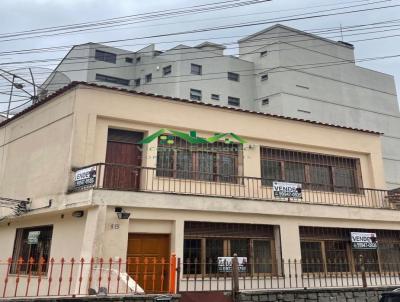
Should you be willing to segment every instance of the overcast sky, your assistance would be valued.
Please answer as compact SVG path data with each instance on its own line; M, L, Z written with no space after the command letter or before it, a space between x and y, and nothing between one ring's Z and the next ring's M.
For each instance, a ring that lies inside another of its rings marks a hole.
M140 23L118 28L71 34L4 42L0 40L0 52L25 49L80 44L80 43L132 38L171 32L252 21L286 17L297 14L315 12L329 9L334 12L334 8L358 5L362 6L346 9L352 10L400 4L400 0L385 1L315 0L307 1L285 0L272 0L272 1L245 7L161 20ZM187 0L100 0L1 0L0 23L0 34L5 33L105 19L135 14L183 7L220 1L218 0L199 1ZM344 40L355 45L356 59L395 55L400 55L400 37L354 42L356 40L393 35L400 35L400 6L379 10L294 21L280 23L303 30L313 31L328 28L364 24L399 19L392 27L371 28L363 31L343 32ZM194 45L211 38L213 42L231 42L269 26L263 25L194 34L114 43L114 46L136 51L149 43L158 43L157 48L162 50L180 43ZM66 48L56 52L46 52L22 55L0 55L0 68L12 69L29 66L37 66L43 68L52 68L59 62L55 61L30 64L4 65L4 63L41 59L60 59L68 52ZM362 66L396 76L398 92L400 84L400 57L396 58L357 63ZM336 40L340 40L337 33L321 35ZM4 82L1 83L0 92L5 92ZM230 48L231 53L235 54L236 50ZM215 38L232 36L236 38ZM0 104L0 109L4 108L4 104ZM373 33L370 31L383 31ZM0 99L4 100L4 95Z

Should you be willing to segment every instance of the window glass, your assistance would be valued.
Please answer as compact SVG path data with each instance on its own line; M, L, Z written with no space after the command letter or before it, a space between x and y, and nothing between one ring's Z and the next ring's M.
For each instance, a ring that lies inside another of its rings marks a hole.
M220 181L227 182L235 182L236 169L235 166L235 159L234 157L230 155L220 154L219 157L218 172L220 180Z
M129 63L133 63L133 59L129 57L126 57L125 60L125 62Z
M198 161L198 165L199 179L204 180L214 180L214 178L215 154L208 152L198 152L196 157Z
M352 170L348 168L335 167L335 191L344 192L354 192L355 190L355 179L353 170Z
M184 260L183 262L184 274L197 274L201 273L201 240L199 239L184 239Z
M346 241L328 240L324 242L325 246L325 253L327 269L328 272L345 272L349 271L349 263L347 255L347 248L346 250L347 243Z
M152 73L148 74L145 76L145 80L147 84L148 83L152 82L152 74L150 74Z
M272 260L271 245L271 241L265 240L253 240L253 249L254 257L253 255L254 268L254 272L257 273L272 273Z
M300 183L304 183L305 181L305 166L303 163L291 162L285 162L285 180L291 182Z
M170 65L169 65L163 68L163 75L165 76L171 74L172 70L172 66Z
M211 94L211 99L214 100L219 100L220 98L218 94Z
M230 242L230 250L227 254L228 256L232 256L236 253L238 257L248 257L248 261L249 259L249 244L248 239L231 239Z
M228 97L228 104L232 106L240 106L240 99L235 97Z
M238 73L228 72L228 80L235 81L239 81L240 79L240 75Z
M310 165L309 168L311 189L318 190L330 190L332 189L331 168L328 166L318 166Z
M399 268L400 260L400 242L379 241L379 249L381 266L382 270L387 271L393 270L393 267L395 267L397 271L400 267Z
M184 178L189 179L193 178L193 163L192 152L185 150L179 150L175 153L177 153L177 158L176 171L177 169L176 176L178 178Z
M224 257L224 240L222 239L206 239L206 273L217 273L218 271L218 257Z
M323 266L322 249L321 242L306 241L302 241L301 244L301 254L302 266L302 270L304 273L313 272L323 272Z
M353 250L353 257L355 264L355 268L357 272L361 272L360 257L362 255L364 260L365 266L365 271L368 272L378 272L379 270L378 255L376 250Z
M95 60L102 61L110 63L116 63L116 59L117 55L112 53L99 50L95 50Z
M157 157L157 167L156 174L157 176L166 177L171 177L173 176L174 164L174 151L168 148L164 148L163 146L158 146Z
M261 167L262 183L263 185L272 186L273 181L277 181L282 180L282 175L281 162L277 161L269 160L262 160L261 163Z
M201 90L194 89L190 89L190 99L192 100L201 101L202 99L202 94Z
M191 64L191 74L200 75L202 74L202 66L200 65L195 64Z
M102 81L110 83L122 85L127 86L129 86L129 82L131 81L125 79L109 76L100 74L96 74L96 81Z
M44 226L42 227L38 227L19 229L16 230L16 236L14 244L13 257L13 264L10 268L10 273L15 273L26 274L30 273L34 274L46 272L48 267L49 258L52 238L53 226ZM24 264L18 266L17 261L22 258ZM34 264L32 265L27 264L32 257ZM39 265L40 258L46 264Z
M141 79L139 78L137 79L135 79L135 85L136 87L140 86L141 82Z

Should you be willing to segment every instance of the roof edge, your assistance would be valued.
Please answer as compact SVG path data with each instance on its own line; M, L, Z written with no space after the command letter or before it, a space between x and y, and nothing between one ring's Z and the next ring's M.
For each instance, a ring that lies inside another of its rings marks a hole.
M350 127L316 121L273 114L239 108L234 108L226 106L218 105L185 99L160 95L149 93L139 92L122 88L113 87L80 81L74 81L53 93L41 101L28 107L7 120L0 122L0 128L13 121L57 97L80 85L83 85L89 87L99 88L108 90L122 92L137 95L159 98L160 99L176 101L189 104L194 104L204 106L245 113L288 120L296 121L329 127L333 127L348 130L361 132L378 135L382 135L383 133L371 130Z

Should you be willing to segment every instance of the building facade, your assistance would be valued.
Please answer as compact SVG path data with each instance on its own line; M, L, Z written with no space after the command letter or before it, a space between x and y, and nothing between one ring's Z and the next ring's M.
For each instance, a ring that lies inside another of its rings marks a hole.
M347 43L334 41L281 25L276 25L238 41L239 49L239 56L224 55L225 46L209 42L205 42L193 47L184 45L180 45L163 52L156 50L153 44L135 52L92 43L74 46L42 87L50 93L64 86L70 81L83 81L132 89L137 91L187 99L197 100L207 103L223 105L346 126L371 130L383 133L382 146L387 188L395 188L400 186L400 156L398 152L400 144L396 129L400 129L400 116L393 76L357 66L353 46Z
M1 275L8 274L12 284L16 273L23 282L38 270L46 277L54 266L28 266L29 258L37 264L41 258L47 264L51 258L58 259L130 259L148 257L168 259L173 253L181 260L181 280L189 276L213 276L219 273L218 259L236 254L247 259L253 273L271 276L282 273L285 261L298 261L303 272L358 272L358 256L363 255L369 271L385 270L387 262L400 264L400 234L396 195L386 190L381 147L381 135L376 132L349 128L186 100L162 97L90 84L76 82L0 124L0 136L3 143L0 149L0 196L20 200L30 198L30 211L23 215L15 216L5 211L0 222L1 260L24 261L25 266L1 266ZM378 248L356 250L352 246L352 233L373 233L378 241ZM133 277L134 268L128 265L121 268ZM78 277L69 289L78 290ZM195 277L187 280L193 288ZM285 183L296 184L296 189ZM16 285L9 287L12 294Z

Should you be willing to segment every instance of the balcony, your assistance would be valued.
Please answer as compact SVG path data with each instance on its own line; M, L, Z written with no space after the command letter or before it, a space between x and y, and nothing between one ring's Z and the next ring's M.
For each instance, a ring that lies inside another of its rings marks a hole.
M273 187L265 185L272 182L262 178L232 175L222 175L206 173L197 173L164 169L115 164L98 163L96 164L75 169L74 185L70 190L70 192L92 189L98 189L126 191L149 192L201 196L225 197L229 198L287 202L355 207L398 210L397 205L400 201L400 193L395 190L390 191L366 188L357 188L331 187L321 188L313 184L306 184L301 191L301 197L295 198L285 198L275 197Z

